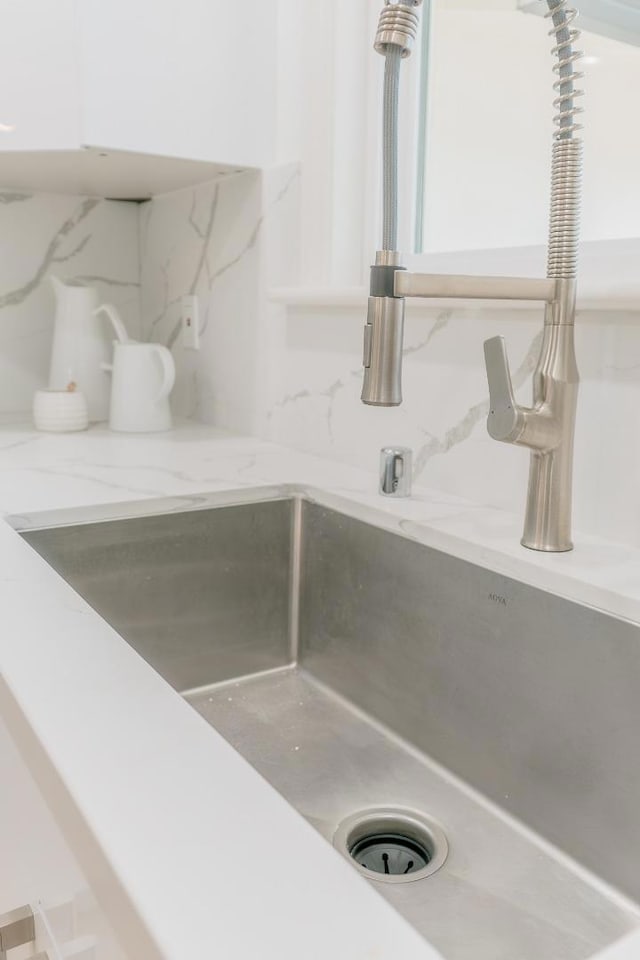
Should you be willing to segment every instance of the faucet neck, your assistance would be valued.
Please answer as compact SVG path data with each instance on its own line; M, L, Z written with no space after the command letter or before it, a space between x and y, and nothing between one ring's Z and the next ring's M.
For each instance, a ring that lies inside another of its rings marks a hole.
M545 326L552 325L574 325L575 321L576 293L577 283L575 278L557 279L555 283L556 291L554 299L548 302L545 312Z

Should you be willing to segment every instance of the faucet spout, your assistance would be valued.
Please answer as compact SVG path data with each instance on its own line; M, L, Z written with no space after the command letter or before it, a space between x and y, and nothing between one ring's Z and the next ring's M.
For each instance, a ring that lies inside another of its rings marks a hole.
M524 530L521 542L526 548L548 552L564 552L572 549L571 526L573 443L579 379L575 357L573 324L546 322L540 355L533 379L533 405L527 408L517 404L514 397L503 338L495 337L485 342L485 359L490 392L490 407L487 422L488 432L494 439L528 448L531 452ZM549 306L547 316L552 316L554 311Z
M385 55L384 112L383 243L371 272L371 286L364 342L364 381L362 399L366 404L392 406L401 403L402 340L405 298L544 301L545 317L541 352L533 378L533 402L530 408L516 403L503 339L497 336L485 342L485 359L490 390L489 433L494 439L530 449L531 460L524 532L521 543L530 549L559 552L571 549L571 490L574 431L578 383L574 343L575 300L581 184L582 143L575 135L580 128L577 118L580 110L575 101L583 93L574 86L581 75L574 66L581 54L574 46L580 32L572 25L578 12L569 6L569 0L546 0L554 38L555 108L551 184L547 278L489 277L420 274L404 271L397 251L397 154L398 72L401 59L409 54L417 26L416 8L422 0L385 0L375 47Z

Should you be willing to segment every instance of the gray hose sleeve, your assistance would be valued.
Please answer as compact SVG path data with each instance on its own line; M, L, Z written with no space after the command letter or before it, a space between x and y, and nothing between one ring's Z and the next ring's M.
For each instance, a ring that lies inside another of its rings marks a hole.
M398 119L401 48L391 46L386 49L383 104L383 235L382 250L397 250L398 238ZM399 6L414 7L414 0L394 0Z
M399 49L393 47L386 53L385 62L383 115L383 229L382 250L396 250L398 241L398 124L399 84L401 55Z

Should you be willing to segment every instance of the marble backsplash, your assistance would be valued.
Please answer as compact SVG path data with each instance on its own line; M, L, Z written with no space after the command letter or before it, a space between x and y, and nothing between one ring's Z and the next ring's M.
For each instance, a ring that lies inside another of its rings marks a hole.
M298 223L301 183L296 166L261 173L246 173L152 201L142 209L141 238L142 315L146 335L172 346L180 374L174 408L197 419L369 469L375 483L379 447L393 442L413 448L415 483L523 515L529 460L527 451L491 441L485 428L488 400L482 345L485 338L499 333L506 337L518 400L530 403L531 379L542 337L541 309L436 309L413 303L407 304L403 405L395 409L369 408L360 403L362 332L366 301L361 306L289 305L270 300L269 290L298 282ZM581 378L575 457L575 530L640 546L640 504L636 479L640 471L640 324L635 312L582 310L577 320L577 349ZM201 351L182 351L178 321L179 297L185 292L198 293L201 305Z
M379 447L388 444L408 445L413 449L415 483L524 515L529 455L525 450L491 440L486 431L488 396L483 360L483 339L501 333L507 341L517 399L524 404L531 402L531 376L540 348L543 315L537 310L436 310L408 305L405 335L404 402L399 408L371 408L360 403L363 308L289 307L286 311L284 344L280 354L279 391L272 396L264 435L273 440L363 467L376 476ZM633 312L580 311L577 320L577 353L581 378L575 448L574 521L575 530L640 546L640 498L636 479L640 474L640 318Z
M60 195L30 195L0 190L0 411L4 414L21 413L30 410L34 391L46 385L54 319L55 305L50 276L95 285L104 299L113 302L120 310L132 336L138 335L140 318L139 303L138 204Z
M116 304L132 337L164 343L174 352L178 375L172 398L174 412L242 432L256 433L272 364L265 359L269 348L266 290L269 283L284 282L284 251L295 245L299 170L294 164L268 173L249 172L229 175L191 189L160 196L142 204L62 195L30 195L0 190L0 414L24 414L30 410L34 390L46 385L55 309L51 278L96 285L103 300ZM180 318L180 300L184 294L197 294L200 306L200 350L184 350ZM291 278L296 254L286 256L286 278Z
M366 306L287 305L269 299L269 289L298 283L299 169L292 165L263 173L245 172L137 205L69 197L26 197L0 192L0 412L27 411L33 390L45 381L53 318L53 297L46 279L49 273L93 283L122 310L132 335L165 343L172 349L179 374L173 397L174 413L370 469L374 484L380 446L397 442L414 448L415 483L523 515L528 469L528 452L492 441L486 433L487 392L481 344L486 337L502 333L507 341L518 399L527 404L541 336L541 312L536 309L439 309L408 303L405 341L404 404L396 409L371 408L360 404L362 331ZM577 322L577 348L581 379L575 455L575 528L582 532L640 546L640 504L636 479L640 472L640 324L634 312L581 310ZM180 297L191 292L199 297L201 345L198 352L184 349L180 324Z
M174 412L243 433L257 433L272 362L267 356L271 342L268 328L266 291L271 282L283 282L284 270L295 271L295 255L284 256L296 233L298 167L293 165L262 173L250 172L229 175L191 189L155 198L141 207L140 230L141 270L141 298L144 337L165 343L173 351L177 368L177 380L172 400ZM184 350L180 321L180 298L186 294L197 294L199 305L200 350Z
M406 444L414 449L415 483L523 515L529 456L525 450L492 441L485 430L488 396L483 360L483 340L498 333L506 336L518 400L530 403L532 375L542 339L541 309L439 309L409 302L405 335L404 404L396 409L370 408L360 403L362 331L366 308L364 296L361 306L291 306L269 299L272 288L296 285L298 273L297 248L300 180L296 166L260 174L246 173L153 201L143 209L141 242L142 310L146 334L172 346L180 374L174 409L197 419L369 469L375 483L379 447L391 443ZM575 465L575 526L578 531L640 546L640 504L636 481L640 465L640 432L636 423L640 400L640 325L635 312L582 310L577 321L577 353L582 378L577 427ZM201 351L182 351L178 324L179 296L186 292L198 293L201 305Z

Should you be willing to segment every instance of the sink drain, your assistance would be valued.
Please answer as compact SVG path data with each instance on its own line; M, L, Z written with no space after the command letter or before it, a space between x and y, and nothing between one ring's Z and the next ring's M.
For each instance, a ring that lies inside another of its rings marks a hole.
M375 873L392 876L403 876L424 869L432 859L428 850L424 847L399 834L375 834L371 836L366 836L361 840L354 844L350 852L351 857L361 866Z
M395 883L414 881L432 875L444 864L448 853L448 845L444 832L436 823L416 812L399 808L386 807L367 810L350 816L340 824L334 836L334 846L354 862L362 873L373 880Z

